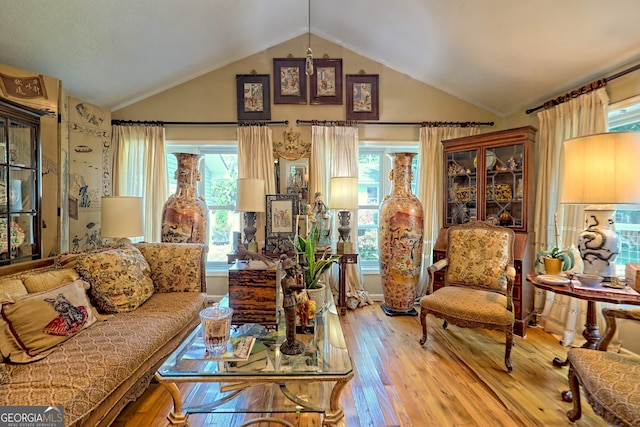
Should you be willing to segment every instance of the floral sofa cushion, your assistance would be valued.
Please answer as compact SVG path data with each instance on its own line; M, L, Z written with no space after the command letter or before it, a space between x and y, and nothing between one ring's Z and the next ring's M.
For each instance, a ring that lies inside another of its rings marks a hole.
M449 246L447 253L449 260L447 271L447 282L454 284L458 283L493 290L506 290L507 282L506 269L510 262L510 249L513 237L507 230L500 232L500 230L483 228L468 228L466 229L450 229ZM451 238L457 233L458 238Z
M170 245L155 243L137 243L136 246L144 256L149 264L152 278L156 292L196 292L200 291L200 285L204 279L202 276L202 270L201 266L203 253L201 248L196 245L185 243L178 243Z
M95 253L81 254L77 259L76 269L82 278L91 284L90 293L93 301L101 313L112 314L133 311L147 301L153 293L154 287L151 277L151 273L149 265L144 257L136 247L131 245L125 245Z

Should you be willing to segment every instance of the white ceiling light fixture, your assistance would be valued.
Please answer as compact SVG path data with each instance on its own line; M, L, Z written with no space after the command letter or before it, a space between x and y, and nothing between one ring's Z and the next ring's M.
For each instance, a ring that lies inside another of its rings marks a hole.
M308 47L306 56L305 73L307 76L311 76L314 72L313 59L313 55L311 47L311 34L310 30L311 14L310 6L311 0L308 0Z

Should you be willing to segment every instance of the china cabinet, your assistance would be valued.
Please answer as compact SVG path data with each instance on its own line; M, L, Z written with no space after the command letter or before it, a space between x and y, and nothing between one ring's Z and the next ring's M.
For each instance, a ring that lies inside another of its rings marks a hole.
M0 265L41 258L40 181L40 118L43 112L25 107L7 100L0 99Z
M524 279L527 273L533 270L533 239L532 235L533 166L534 155L533 148L536 130L533 126L517 128L442 141L444 158L444 226L434 246L433 263L446 257L447 227L475 220L492 220L502 225L513 229L516 234L514 265L516 272L513 294L515 321L514 334L525 337L527 324L533 319L533 287ZM444 272L437 272L434 279L433 290L443 287L444 282Z
M528 192L532 168L529 167L529 160L533 158L533 147L536 129L530 126L443 141L445 165L444 196L444 225L448 226L467 222L471 220L494 220L518 232L527 232L531 218L528 211L531 198Z

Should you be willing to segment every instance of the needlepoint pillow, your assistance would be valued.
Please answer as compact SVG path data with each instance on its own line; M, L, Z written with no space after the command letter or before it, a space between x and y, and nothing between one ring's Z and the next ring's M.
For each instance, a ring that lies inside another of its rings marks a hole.
M154 288L149 265L141 253L135 246L125 245L97 253L82 254L78 257L76 269L84 280L91 284L90 294L95 305L101 313L112 314L132 311L141 305L152 295Z
M68 283L47 291L31 294L16 301L3 301L1 312L3 320L7 323L7 334L3 335L0 345L0 349L13 363L25 363L41 359L51 353L57 345L67 340L80 331L94 324L97 320L86 293L87 284L79 279L73 282Z

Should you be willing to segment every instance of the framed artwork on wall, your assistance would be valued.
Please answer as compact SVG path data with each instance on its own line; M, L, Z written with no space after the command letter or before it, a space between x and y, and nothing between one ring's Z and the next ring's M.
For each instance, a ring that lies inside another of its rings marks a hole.
M313 60L315 73L310 78L310 104L330 104L339 105L343 104L342 87L342 59L333 59L324 58Z
M270 76L267 74L240 74L236 75L237 97L237 110L238 120L271 120L270 101Z
M355 74L357 75L346 75L346 86L347 97L346 120L379 120L379 75Z
M291 242L294 240L296 232L296 220L299 214L300 194L272 194L266 196L266 220L265 243L265 248L267 252L284 251L289 251L293 250L293 246Z
M274 94L274 104L307 104L307 81L305 71L305 59L289 58L273 58Z

